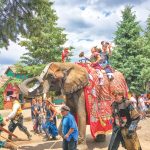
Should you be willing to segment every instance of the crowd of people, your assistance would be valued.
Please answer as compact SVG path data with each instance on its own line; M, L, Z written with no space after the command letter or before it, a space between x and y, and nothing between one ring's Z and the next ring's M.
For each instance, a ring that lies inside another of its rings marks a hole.
M130 99L130 100L132 103L133 107L139 111L141 115L141 119L144 119L146 116L146 112L150 106L150 104L147 94L136 95L135 93L132 93Z
M136 132L137 125L140 120L141 119L145 118L145 113L149 106L147 102L148 100L146 94L142 94L137 98L133 92L129 101L123 97L123 92L114 91L113 95L115 96L115 100L112 104L112 108L113 126L113 131L108 150L117 150L121 142L126 149L131 149L131 147L136 149L141 150L141 148ZM78 136L78 128L74 116L70 112L70 108L64 104L60 110L62 117L59 130L58 131L57 125L56 116L58 112L57 111L52 101L51 97L50 97L43 101L41 97L37 98L33 98L32 100L31 113L33 125L33 129L34 133L39 134L45 134L44 140L57 140L58 133L63 139L63 144L62 146L63 150L76 150L77 146ZM10 120L8 127L8 129L12 134L18 125L20 130L26 134L29 140L31 140L31 135L23 124L23 118L21 106L18 100L16 95L12 95L11 97L13 101L13 106L12 111L6 118L6 122ZM0 146L3 147L15 150L18 148L9 142L0 141ZM6 125L6 124L2 116L0 114L0 126L2 127ZM9 133L8 139L11 141L13 136Z
M55 140L57 135L58 135L58 131L56 125L56 116L57 112L56 109L52 103L52 99L51 98L47 98L44 102L42 99L42 97L35 99L37 98L32 99L31 114L32 119L33 123L33 129L34 133L40 134L40 133L44 132L45 134L45 140Z
M132 93L130 100L124 98L124 93L121 91L115 91L112 93L115 97L115 101L111 104L112 110L112 114L113 120L112 124L113 130L112 135L108 149L109 150L118 150L120 143L128 150L133 149L137 150L141 150L141 148L136 131L139 120L145 118L146 111L149 107L147 96L146 94L142 94L137 99L136 94ZM33 125L33 130L35 134L44 134L44 140L57 140L58 133L63 139L63 143L62 146L63 150L77 150L78 132L78 128L74 116L70 113L70 109L67 105L62 105L60 110L62 118L59 129L57 127L57 120L56 116L58 113L55 106L52 102L52 98L50 97L42 101L42 97L32 98L31 114ZM8 132L13 133L16 127L18 126L20 130L24 132L27 136L30 141L32 137L31 135L23 124L23 118L21 106L18 100L16 95L12 95L11 97L13 101L13 105L12 112L6 117L6 122L10 120L8 127ZM0 147L3 147L14 150L18 150L16 146L6 141L0 141ZM2 116L0 114L0 126L2 127L6 125L6 124ZM7 140L12 141L12 135L10 133Z
M33 129L34 133L39 134L45 134L44 139L45 140L57 140L58 132L56 117L58 113L52 101L51 97L48 98L44 100L42 100L42 96L38 98L34 98L32 99L31 112L31 116L33 124ZM22 132L24 132L27 136L28 140L32 140L32 136L31 135L27 129L28 128L23 125L23 116L21 106L18 99L16 95L11 95L11 97L13 102L12 111L6 118L6 120L4 120L2 115L0 115L0 131L4 131L4 132L8 133L8 137L7 141L1 141L0 139L0 148L7 148L13 150L17 150L17 146L12 142L12 136L15 136L15 138L19 138L13 134L13 133L17 126ZM62 105L60 110L62 117L61 123L60 124L59 133L63 139L63 150L75 150L77 146L78 134L78 128L75 120L73 116L70 112L70 108L66 105ZM8 130L6 130L2 127L5 126L7 121L11 121L10 122L8 126Z

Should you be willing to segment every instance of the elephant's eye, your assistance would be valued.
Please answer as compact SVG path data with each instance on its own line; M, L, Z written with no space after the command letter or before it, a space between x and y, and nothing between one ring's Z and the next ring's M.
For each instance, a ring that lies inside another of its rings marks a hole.
M51 74L49 74L49 77L52 79L54 79L54 76Z

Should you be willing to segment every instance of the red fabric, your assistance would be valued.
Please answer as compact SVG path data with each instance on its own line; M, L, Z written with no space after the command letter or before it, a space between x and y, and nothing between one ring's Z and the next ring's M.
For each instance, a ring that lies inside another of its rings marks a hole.
M95 69L86 64L82 64L82 63L78 65L80 65L86 69L89 75L89 85L84 88L85 94L86 106L88 118L87 122L90 126L91 133L94 139L98 134L105 134L111 131L112 129L112 123L113 121L111 115L111 105L114 100L114 98L112 94L113 90L118 89L116 90L121 90L126 91L127 89L126 83L122 74L118 72L118 76L116 73L116 76L114 80L110 82L108 79L106 74L104 74L104 85L100 86L99 83L99 79ZM128 92L125 92L125 96L126 94ZM120 78L119 80L117 79Z
M68 57L69 51L66 47L62 52L62 62L65 62L67 57Z

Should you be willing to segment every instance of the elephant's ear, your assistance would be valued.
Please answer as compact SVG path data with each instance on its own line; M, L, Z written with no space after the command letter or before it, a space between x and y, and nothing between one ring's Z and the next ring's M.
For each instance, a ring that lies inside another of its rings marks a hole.
M64 87L63 85L64 89L63 90L64 94L67 94L75 92L80 89L81 89L87 85L88 83L88 74L86 70L82 67L76 64L72 64L72 66L69 66L66 70L65 73L66 71L65 75L66 74L64 82ZM69 68L70 67L70 70Z
M86 70L82 67L76 64L68 63L52 63L49 68L47 74L47 75L54 76L52 77L56 79L60 79L61 82L62 80L61 87L62 85L62 90L63 94L67 94L72 93L78 90L83 88L84 87L88 84L88 74Z

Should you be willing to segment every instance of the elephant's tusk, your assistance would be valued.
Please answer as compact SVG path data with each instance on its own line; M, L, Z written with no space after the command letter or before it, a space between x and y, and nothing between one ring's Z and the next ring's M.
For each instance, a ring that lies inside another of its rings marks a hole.
M32 93L30 92L32 92L40 86L40 82L38 81L37 81L34 86L34 87L28 89L28 92Z
M46 100L46 93L44 93L43 96L43 100Z

